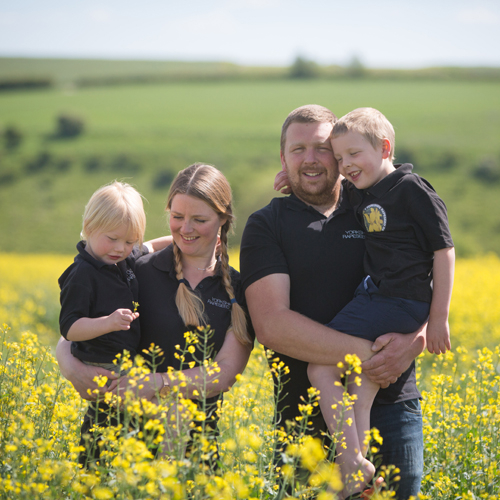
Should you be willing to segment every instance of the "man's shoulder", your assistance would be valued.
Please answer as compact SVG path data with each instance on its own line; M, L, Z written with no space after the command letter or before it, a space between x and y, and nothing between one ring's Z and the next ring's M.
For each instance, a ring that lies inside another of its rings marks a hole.
M289 202L289 197L275 197L265 206L258 210L253 213L250 217L260 218L264 218L269 217L277 213L285 208Z

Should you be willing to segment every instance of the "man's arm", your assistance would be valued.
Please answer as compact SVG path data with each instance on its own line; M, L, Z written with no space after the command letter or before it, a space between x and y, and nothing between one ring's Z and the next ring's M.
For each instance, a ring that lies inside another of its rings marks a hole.
M362 365L363 370L372 381L384 387L394 382L409 367L411 363L425 348L425 326L412 334L402 334L392 333L381 336L374 343L333 330L291 310L289 306L290 280L288 274L272 274L260 279L249 286L246 291L246 298L250 314L257 338L263 345L293 358L312 363L327 365L332 365L344 360L346 354L365 352L371 348L372 352L380 351Z
M344 334L320 324L290 309L289 297L290 293L290 277L286 274L272 274L258 280L249 286L246 291L246 300L258 341L269 348L296 359L317 364L332 365L344 360L346 354L358 352L362 350L370 350L372 342Z

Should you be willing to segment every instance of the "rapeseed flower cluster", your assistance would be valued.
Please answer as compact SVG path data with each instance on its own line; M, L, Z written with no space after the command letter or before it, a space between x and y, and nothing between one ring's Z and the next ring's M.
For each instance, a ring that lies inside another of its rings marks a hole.
M219 435L216 440L209 431L210 417L203 408L173 392L172 399L153 404L135 397L149 373L149 366L122 358L118 363L129 371L131 383L123 391L119 403L124 410L118 426L99 429L101 462L93 468L81 469L78 465L80 427L87 404L61 376L49 346L57 341L58 290L57 278L73 257L0 255L0 326L1 347L0 368L0 499L100 499L255 499L302 498L335 499L342 485L337 470L329 459L333 451L307 435L309 417L319 411L317 391L312 390L301 406L302 415L294 425L295 434L288 428L274 429L273 374L279 385L288 368L275 354L256 344L247 368L217 407ZM500 302L494 288L500 277L500 259L492 254L484 257L458 260L450 317L453 350L439 357L425 353L418 361L424 420L425 464L422 492L423 499L500 498L500 412L499 389ZM202 359L207 373L216 378L218 367L209 361L209 339L201 332L185 339L186 343L178 349L179 358L192 349ZM377 430L371 430L370 452L375 458L381 441ZM390 488L400 472L388 466L383 473ZM355 358L348 358L353 381L360 372ZM167 441L173 444L167 452L157 456L155 451ZM277 468L272 463L277 450L282 454L282 466ZM391 491L383 491L372 498L393 498ZM219 459L215 470L209 466L211 457ZM193 444L185 442L188 431L193 435ZM152 358L160 359L161 353L154 350ZM199 390L206 390L209 379ZM356 404L346 399L343 404Z

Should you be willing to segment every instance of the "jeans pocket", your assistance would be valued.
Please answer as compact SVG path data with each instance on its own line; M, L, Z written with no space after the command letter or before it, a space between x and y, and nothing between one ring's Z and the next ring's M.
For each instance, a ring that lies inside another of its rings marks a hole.
M406 400L400 403L406 411L415 415L422 415L422 412L419 399L415 397L415 399Z

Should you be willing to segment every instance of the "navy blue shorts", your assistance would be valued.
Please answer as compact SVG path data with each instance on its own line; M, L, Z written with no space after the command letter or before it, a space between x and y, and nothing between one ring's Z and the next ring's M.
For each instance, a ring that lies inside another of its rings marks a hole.
M387 296L380 294L377 287L368 275L356 290L354 298L326 326L347 334L372 341L381 335L392 332L401 333L411 333L415 331L429 318L430 303Z

